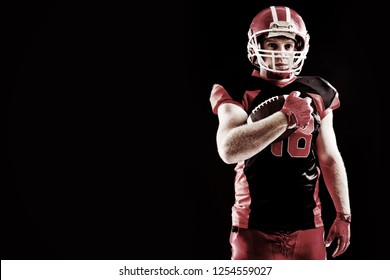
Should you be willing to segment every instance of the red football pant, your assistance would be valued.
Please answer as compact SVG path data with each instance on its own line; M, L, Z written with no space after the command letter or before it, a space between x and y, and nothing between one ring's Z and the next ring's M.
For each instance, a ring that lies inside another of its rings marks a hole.
M324 241L324 227L320 227L318 228L305 230L291 231L262 231L251 229L235 228L230 235L230 241L232 252L231 259L234 260L326 260L326 249Z

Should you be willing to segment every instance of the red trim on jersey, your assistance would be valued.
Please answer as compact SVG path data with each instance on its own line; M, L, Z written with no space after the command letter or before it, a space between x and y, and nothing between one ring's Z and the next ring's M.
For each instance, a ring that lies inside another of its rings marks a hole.
M249 188L249 184L248 184L246 175L244 172L244 161L238 163L235 167L236 176L235 177L235 202L232 208L232 222L233 226L244 228L248 228L249 222L250 209L251 199Z
M315 187L314 193L313 194L313 198L316 204L316 206L313 210L314 220L315 227L319 227L324 226L323 220L322 217L322 208L320 199L319 194L319 180L317 180ZM319 167L317 166L318 173L318 177L319 179L321 175L321 171Z
M260 76L260 72L259 71L255 69L252 73L251 75L253 76L262 78L262 79L270 81L274 84L282 88L283 87L291 83L297 79L298 77L299 76L294 76L289 79L283 80L279 80L269 79L265 77Z
M329 113L333 110L341 106L340 105L339 97L338 92L335 97L332 101L331 105L327 108L325 109L324 101L323 100L321 96L317 94L308 93L312 99L316 106L316 107L321 119L322 119Z
M233 99L225 89L224 87L218 84L215 84L212 89L210 97L210 101L213 113L216 114L218 113L218 107L223 103L231 103L243 108L242 104L234 100Z

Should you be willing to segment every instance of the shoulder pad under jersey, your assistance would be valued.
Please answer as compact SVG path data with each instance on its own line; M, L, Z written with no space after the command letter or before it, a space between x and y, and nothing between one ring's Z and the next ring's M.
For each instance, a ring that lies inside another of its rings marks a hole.
M293 83L287 86L294 87L294 90L299 90L300 87L307 92L318 94L321 96L324 102L325 108L329 107L332 104L333 100L337 95L337 91L329 82L322 78L318 76L299 76Z

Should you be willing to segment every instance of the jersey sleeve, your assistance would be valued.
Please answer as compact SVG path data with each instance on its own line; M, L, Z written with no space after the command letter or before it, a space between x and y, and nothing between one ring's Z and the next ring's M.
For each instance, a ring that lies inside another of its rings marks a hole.
M219 84L214 84L212 89L211 91L210 100L212 111L215 114L219 113L218 112L218 108L221 104L226 103L231 103L236 105L244 109L242 104L234 100L230 95L225 89L224 87Z
M322 119L328 114L332 111L340 107L340 103L339 94L337 90L326 80L317 76L312 77L304 77L300 78L300 82L310 87L311 90L307 92L310 96L315 104L321 119Z
M324 102L324 101L320 95L314 94L309 94L315 104L321 119L323 119L327 114L336 109L339 107L340 107L340 102L339 98L338 93L336 93L330 104L327 107Z

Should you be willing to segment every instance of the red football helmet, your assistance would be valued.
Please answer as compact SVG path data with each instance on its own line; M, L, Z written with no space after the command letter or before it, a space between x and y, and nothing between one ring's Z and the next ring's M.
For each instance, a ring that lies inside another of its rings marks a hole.
M298 75L301 71L309 49L309 38L310 38L303 20L299 14L291 8L284 6L272 6L259 12L252 20L248 34L248 42L247 47L249 60L255 67L262 68L275 73L291 73ZM277 37L282 36L296 40L297 50L290 52L263 50L261 44L261 40L264 38ZM289 69L284 70L275 70L275 57L291 57ZM271 57L273 62L271 66L267 65L263 59L267 57Z

